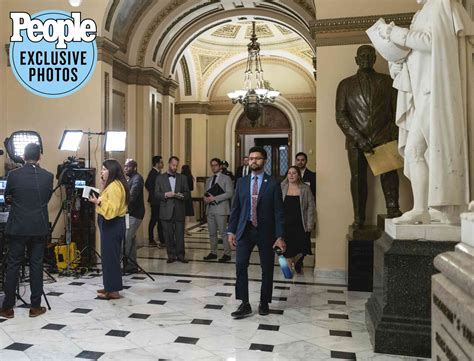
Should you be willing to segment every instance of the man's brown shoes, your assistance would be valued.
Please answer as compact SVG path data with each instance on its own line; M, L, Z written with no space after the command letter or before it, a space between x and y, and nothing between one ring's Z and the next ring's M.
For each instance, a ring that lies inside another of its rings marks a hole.
M14 317L14 310L11 308L0 308L0 317L1 317L5 318L10 319Z
M42 307L43 306L39 307L31 307L29 313L29 317L36 317L40 315L45 313L46 311L46 307Z

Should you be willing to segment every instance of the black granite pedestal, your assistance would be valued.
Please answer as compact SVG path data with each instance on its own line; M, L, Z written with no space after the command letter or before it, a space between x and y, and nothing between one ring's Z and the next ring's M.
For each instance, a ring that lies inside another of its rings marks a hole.
M431 357L431 275L438 273L433 264L434 258L441 253L454 250L455 242L415 240L397 240L384 233L381 238L374 242L374 267L373 292L366 305L366 323L375 352L420 357Z
M375 226L365 226L358 228L350 227L347 235L348 245L348 291L359 291L372 292L373 276L373 245L375 240L379 238L382 231Z

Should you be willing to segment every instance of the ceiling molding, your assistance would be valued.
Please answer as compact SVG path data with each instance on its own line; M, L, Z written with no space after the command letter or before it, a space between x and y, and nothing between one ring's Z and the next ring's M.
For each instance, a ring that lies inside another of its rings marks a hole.
M105 29L110 32L110 28L113 17L118 6L120 2L120 0L113 0L113 2L108 12L105 24Z
M96 40L97 47L98 53L98 61L103 61L111 65L113 65L114 58L117 51L120 49L119 46L109 39L104 37L97 37Z
M400 14L392 14L342 18L326 19L316 20L311 26L311 33L316 42L316 47L325 46L329 46L370 43L370 41L365 31L373 25L379 18L383 17L387 23L394 21L399 26L408 27L411 23L414 13L402 13Z
M113 60L113 77L118 80L130 85L135 85L150 86L154 88L163 95L169 95L176 98L176 91L178 87L178 83L174 80L170 78L165 78L161 72L154 68L131 67L123 62L116 59Z

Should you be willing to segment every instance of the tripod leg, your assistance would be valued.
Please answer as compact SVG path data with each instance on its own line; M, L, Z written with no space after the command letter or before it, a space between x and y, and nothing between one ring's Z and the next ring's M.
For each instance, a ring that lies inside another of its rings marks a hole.
M128 257L124 254L123 253L123 258L121 259L125 260L130 263L134 265L141 271L147 275L152 281L156 281L155 280L151 275L151 274L142 268L139 264Z
M46 296L45 291L44 293L44 289L42 294L44 298L48 308L48 310L51 310L51 307L47 297Z

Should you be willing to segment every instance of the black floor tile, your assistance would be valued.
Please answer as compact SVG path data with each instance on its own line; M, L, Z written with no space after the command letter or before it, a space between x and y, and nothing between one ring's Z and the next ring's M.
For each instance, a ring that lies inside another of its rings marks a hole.
M138 280L145 280L146 278L147 277L133 276L135 277L131 277L131 279Z
M224 297L231 297L232 295L232 293L223 293L219 292L215 294L215 296Z
M6 350L23 351L24 351L33 346L32 344L18 343L15 342L15 343L10 344L9 346L5 347Z
M271 325L261 324L258 326L258 330L275 331L279 331L279 327L281 326L275 325Z
M162 305L166 304L167 301L159 300L151 300L147 303L150 304L158 305Z
M122 286L123 289L128 289L132 287L133 286Z
M219 310L223 308L223 305L218 305L208 304L203 308L208 309L212 309Z
M356 360L356 353L337 351L331 351L331 358L339 359L352 360Z
M252 343L249 348L249 350L263 351L266 352L272 352L274 347L273 345L262 344L258 344Z
M109 336L122 337L126 337L130 332L131 331L117 330L111 330L105 335Z
M349 316L346 314L334 314L330 313L328 316L330 317L328 318L337 319L349 319Z
M330 300L328 300L328 304L339 305L346 305L346 301Z
M344 291L342 290L338 290L328 289L327 292L329 293L340 294L344 294Z
M3 322L7 321L7 319L1 318L0 321L0 323L4 323Z
M193 324L206 325L210 325L212 322L212 320L200 319L192 319L194 320L190 323Z
M50 296L59 296L63 294L64 293L58 292L50 292L45 295Z
M77 313L86 314L92 311L92 309L77 308L73 310L72 309L71 313Z
M290 290L290 287L282 286L275 286L274 289L281 290Z
M271 298L273 299L271 300L276 301L287 301L287 297L279 297L275 296Z
M69 283L69 285L80 286L84 285L86 283L81 282L77 282L76 281Z
M170 293L178 293L181 291L178 289L166 289L164 290L163 291L163 292Z
M45 326L41 328L43 329L52 330L60 330L65 327L66 327L66 325L56 324L48 324L46 325Z
M284 311L285 310L273 309L269 309L269 313L272 314L274 314L283 315Z
M91 351L84 350L75 357L78 358L93 360L97 360L104 354L103 352L99 352Z
M193 281L189 280L177 280L176 283L190 283Z
M129 318L142 319L146 319L151 316L149 314L133 313L129 316Z
M237 284L233 283L224 283L224 286L234 286Z
M329 330L330 336L337 336L348 337L352 337L352 335L351 331L333 330Z
M178 343L192 344L195 345L199 340L199 338L186 337L182 337L180 336L173 342Z

